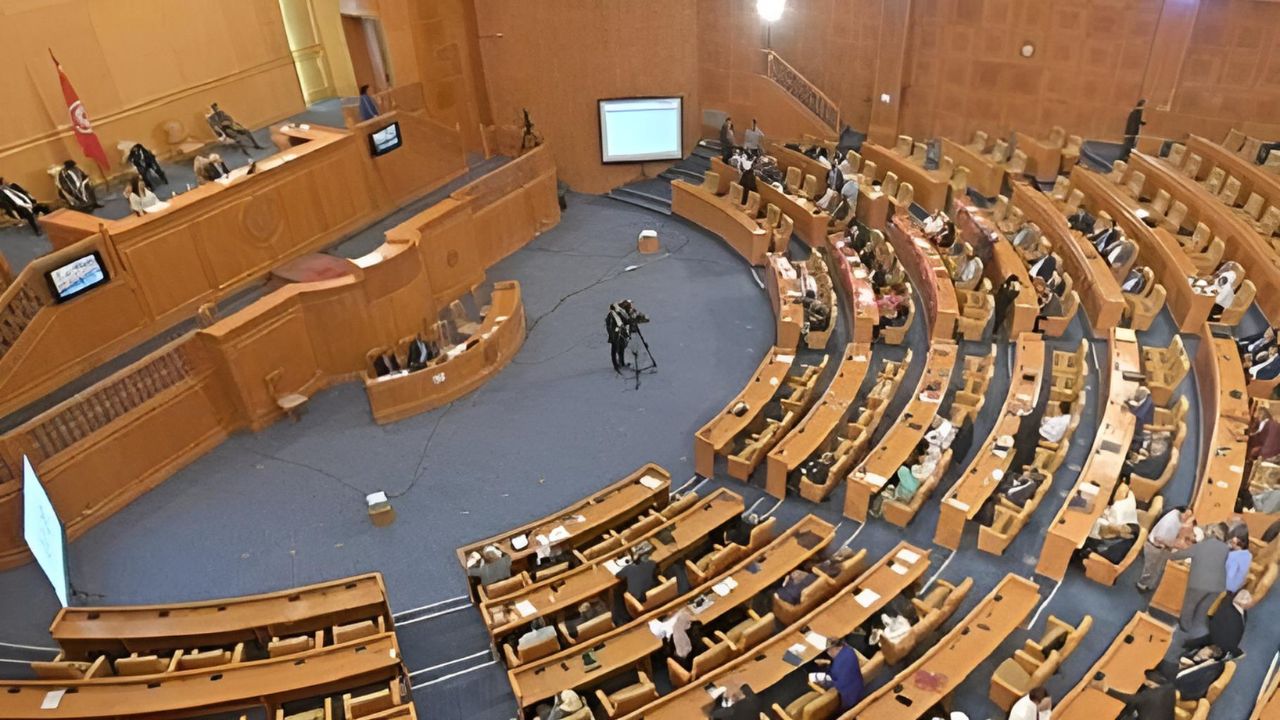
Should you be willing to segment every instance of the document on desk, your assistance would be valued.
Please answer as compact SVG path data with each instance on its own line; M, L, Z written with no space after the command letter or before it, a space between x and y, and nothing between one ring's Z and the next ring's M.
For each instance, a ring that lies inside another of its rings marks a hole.
M809 632L805 635L805 639L808 644L818 650L825 650L829 645L828 639L824 636L815 632Z
M647 474L642 476L639 481L642 485L651 490L656 490L662 486L662 480Z
M712 589L719 597L724 597L730 594L738 585L736 581L730 577L715 585Z
M528 537L524 534L511 538L511 545L514 550L519 551L525 549L528 545Z
M572 535L562 526L558 526L552 530L549 535L549 539L551 543L556 543L568 539Z
M607 560L604 564L607 570L616 576L621 570L631 564L631 559L626 556L615 559Z
M45 710L50 710L58 708L63 697L67 691L66 687L48 691L42 701L40 709Z
M537 613L536 607L529 600L523 600L516 603L515 607L522 617L528 617Z
M895 558L899 559L908 564L914 564L921 558L920 554L904 547L895 554Z
M871 589L863 589L853 598L863 607L871 607L880 597L880 595Z

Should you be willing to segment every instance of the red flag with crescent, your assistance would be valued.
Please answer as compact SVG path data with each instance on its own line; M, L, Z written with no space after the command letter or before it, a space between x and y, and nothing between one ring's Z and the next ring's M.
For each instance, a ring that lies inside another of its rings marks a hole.
M110 163L98 137L94 131L84 107L64 70L50 49L50 53L59 75L62 92L68 108L68 114L72 128L85 156L95 161L105 177L108 173Z

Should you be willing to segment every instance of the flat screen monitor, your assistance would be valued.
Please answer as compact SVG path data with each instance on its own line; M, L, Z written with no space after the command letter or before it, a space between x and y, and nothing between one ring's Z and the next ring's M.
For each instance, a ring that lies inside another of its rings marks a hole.
M46 491L36 474L28 458L23 456L23 536L38 565L46 575L63 607L68 606L69 586L67 570L65 534L63 525Z
M682 145L682 97L667 97L663 98L639 98L598 100L601 150L603 163L637 162L681 159L684 155Z
M55 302L63 302L89 291L109 281L109 275L99 253L93 252L70 261L48 272L46 276Z
M402 139L398 122L393 122L380 129L374 131L370 134L369 139L371 154L375 157L388 153L402 146Z

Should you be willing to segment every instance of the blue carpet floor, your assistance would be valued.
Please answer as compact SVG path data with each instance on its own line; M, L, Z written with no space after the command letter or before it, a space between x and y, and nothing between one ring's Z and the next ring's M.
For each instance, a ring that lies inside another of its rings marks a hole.
M715 238L676 219L594 196L571 195L562 223L490 271L490 278L521 281L530 331L526 343L510 367L477 391L439 410L383 428L372 424L361 387L348 384L317 396L300 424L279 423L256 435L238 435L71 544L69 571L83 603L167 602L259 592L374 569L384 572L397 613L464 594L464 582L453 555L454 547L557 510L650 460L670 469L677 485L692 476L692 433L740 390L773 340L773 319L766 296L747 266ZM930 573L954 582L973 576L976 585L959 613L964 614L1009 571L1035 579L1049 600L1030 629L1016 633L961 686L955 704L973 719L1004 717L986 698L991 672L1028 637L1039 635L1049 614L1076 623L1086 611L1096 619L1093 630L1048 687L1056 698L1073 686L1145 601L1133 588L1135 568L1110 589L1095 585L1074 568L1059 588L1033 574L1045 527L1060 506L1094 439L1098 386L1096 360L1091 360L1088 406L1051 493L1003 557L977 552L972 531L954 556L932 545L938 499L968 459L958 459L944 484L905 531L875 518L863 526L844 520L836 537L879 558L902 538L934 550ZM486 664L487 639L475 609L453 602L443 616L398 624L407 666L430 671L416 676L418 709L432 718L498 720L514 716L513 700L501 666ZM48 646L47 626L56 609L51 591L33 565L0 574L0 642ZM654 319L644 330L661 368L638 389L609 369L602 314L609 302L627 296ZM1280 637L1280 627L1268 622L1277 601L1271 598L1251 616L1243 665L1211 716L1217 720L1245 719ZM997 343L998 363L972 447L980 446L1008 390L1009 343ZM785 525L812 511L834 523L842 522L840 494L820 505L789 498L772 513ZM368 524L362 494L387 490L399 516L394 525L379 529ZM1164 493L1170 502L1188 499L1196 471L1195 462L1183 462ZM913 388L925 359L926 331L918 322L907 337L916 359L903 387ZM1193 403L1183 458L1198 457L1199 419L1192 376L1182 386ZM634 253L636 233L645 227L658 230L665 253L646 257ZM763 498L760 477L745 485L719 476L702 487L728 486L742 493L749 505ZM1142 342L1166 346L1173 334L1172 322L1164 313ZM1075 349L1085 332L1078 318L1065 338L1049 342L1056 349ZM903 356L904 348L876 347L874 359ZM16 648L0 647L0 657L41 657ZM964 354L988 352L990 344L964 343ZM438 668L434 666L472 655L475 659ZM20 665L2 665L0 672L21 673ZM1095 358L1105 353L1105 342L1096 342Z

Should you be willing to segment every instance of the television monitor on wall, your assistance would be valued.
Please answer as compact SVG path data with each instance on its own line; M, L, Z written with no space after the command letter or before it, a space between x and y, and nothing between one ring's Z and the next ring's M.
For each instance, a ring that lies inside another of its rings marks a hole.
M110 281L109 274L98 252L93 252L70 261L46 273L46 277L55 302L63 302L89 291Z
M602 163L616 163L683 159L682 132L682 98L678 97L610 99L598 101Z
M388 153L402 146L402 139L398 120L372 132L369 136L371 154L375 157Z

